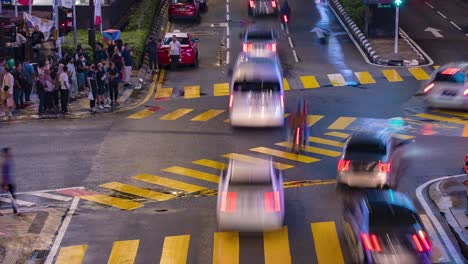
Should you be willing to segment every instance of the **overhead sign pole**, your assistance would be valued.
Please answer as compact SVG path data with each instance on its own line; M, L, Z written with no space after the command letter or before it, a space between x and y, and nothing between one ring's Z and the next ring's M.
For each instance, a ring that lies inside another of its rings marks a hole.
M15 17L18 17L18 0L14 0L15 2L15 10L14 8L15 12Z
M59 21L59 17L58 13L59 5L61 5L61 0L55 0L55 29L57 33L56 36L57 36L56 40L56 44L58 49L58 56L60 59L62 54L61 45L61 39L59 35L59 28L60 30Z
M32 15L32 8L33 0L29 0L29 14Z
M402 2L402 0L395 0L396 9L395 20L395 36L394 53L397 54L398 52L398 46L399 28L399 8Z

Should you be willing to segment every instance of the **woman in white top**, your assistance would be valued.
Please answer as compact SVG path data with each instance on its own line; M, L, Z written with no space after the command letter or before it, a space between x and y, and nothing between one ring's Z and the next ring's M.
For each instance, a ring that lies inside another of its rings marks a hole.
M11 75L11 70L7 67L6 67L1 89L1 100L3 101L4 111L8 114L8 118L11 119L12 117L12 113L14 105L13 93L14 87L14 78L12 74Z
M78 83L76 70L75 66L75 62L74 58L70 58L72 59L69 59L67 66L69 74L70 80L70 93L71 99L76 99L74 98L78 96Z

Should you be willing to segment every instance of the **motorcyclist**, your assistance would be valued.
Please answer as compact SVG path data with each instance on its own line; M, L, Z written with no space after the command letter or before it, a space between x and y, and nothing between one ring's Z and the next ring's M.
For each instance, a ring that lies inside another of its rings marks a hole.
M294 139L299 140L295 138L297 129L300 128L301 133L299 136L301 140L302 138L302 142L298 142L301 144L305 144L306 131L307 127L307 107L306 102L304 99L303 101L299 100L298 103L297 110L295 113L291 114L289 121L289 127L291 128L290 133L291 138L294 140ZM293 144L295 143L294 141Z
M285 0L282 6L281 7L280 11L281 21L284 23L288 22L286 20L285 22L284 16L286 16L288 21L290 18L290 14L291 10L289 4L287 0Z

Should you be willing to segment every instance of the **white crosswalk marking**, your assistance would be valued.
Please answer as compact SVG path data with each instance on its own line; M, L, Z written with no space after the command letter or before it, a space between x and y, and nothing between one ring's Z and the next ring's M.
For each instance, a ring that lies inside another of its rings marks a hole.
M54 194L43 192L39 192L35 193L31 193L28 195L31 195L45 198L62 201L68 201L72 200L72 197L65 196Z
M33 203L21 200L16 200L16 203L20 206L32 206L36 203ZM6 198L0 197L0 201L3 202L7 203L11 203L11 199L10 198Z

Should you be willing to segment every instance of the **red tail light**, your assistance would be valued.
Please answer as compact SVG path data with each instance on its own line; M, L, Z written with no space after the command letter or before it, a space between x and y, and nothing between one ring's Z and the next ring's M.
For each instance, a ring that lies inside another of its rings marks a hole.
M453 75L461 70L458 68L448 68L446 69L443 71L442 70L442 74L447 75Z
M338 166L338 171L348 171L349 169L350 164L350 160L345 160L341 159L340 161L339 159Z
M244 43L243 46L243 52L248 52L252 50L253 48L253 44L248 44Z
M276 43L273 43L271 46L271 50L274 52L276 52L277 48Z
M412 235L412 239L415 245L417 250L419 251L417 252L422 252L424 251L420 242L417 236L416 235Z
M288 19L287 15L283 15L283 19L285 23L288 23Z
M431 249L431 244L429 238L428 238L426 233L424 231L420 230L418 233L418 235L421 241L423 246L426 250L426 251L430 251Z
M233 104L233 94L230 94L229 103L229 108L232 108Z
M284 108L284 95L282 95L281 94L280 99L281 108Z
M436 84L432 83L428 85L424 88L424 93L426 93L430 91L434 86Z
M300 128L297 128L296 131L296 140L295 144L298 145L299 145L300 141L299 137L300 135Z
M279 212L281 209L281 204L280 195L278 191L274 192L265 192L264 195L264 208L266 212Z
M236 211L237 205L237 193L235 192L222 192L221 195L220 210L223 212L229 212L231 213Z
M255 2L252 0L250 0L249 3L251 8L255 8Z
M276 8L277 6L276 1L274 0L272 0L272 4L271 2L273 8Z
M371 234L361 233L361 239L364 246L366 250L380 252L382 251L380 243L377 236L375 234Z
M467 96L468 94L468 87L467 89L465 89L464 93L463 91L464 96Z
M379 161L379 168L380 172L386 172L386 173L390 172L391 168L391 163L383 163Z

